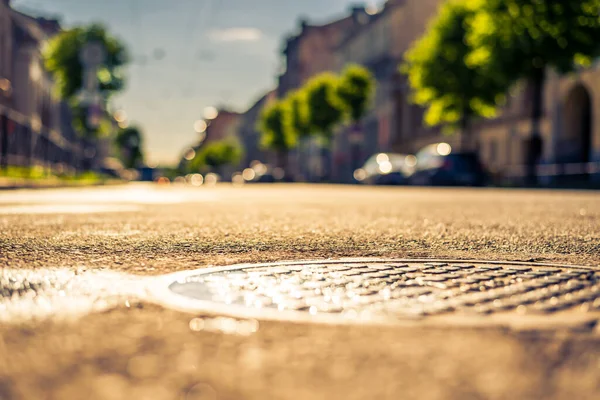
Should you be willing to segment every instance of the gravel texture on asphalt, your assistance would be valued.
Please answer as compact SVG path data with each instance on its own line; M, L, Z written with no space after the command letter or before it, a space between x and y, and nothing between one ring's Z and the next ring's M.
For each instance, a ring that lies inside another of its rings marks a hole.
M223 322L131 301L119 307L70 321L52 319L0 325L0 399L233 399L298 398L509 399L591 399L600 397L600 329L590 332L511 332L495 329L341 326L255 321L259 329L245 336L230 328L241 321ZM213 265L255 262L350 257L431 258L533 261L599 266L600 260L600 194L595 192L492 189L439 189L290 185L191 187L130 185L126 187L0 192L0 267L13 270L33 270L51 267L93 270L102 269L140 275L155 275ZM15 289L14 282L2 287Z

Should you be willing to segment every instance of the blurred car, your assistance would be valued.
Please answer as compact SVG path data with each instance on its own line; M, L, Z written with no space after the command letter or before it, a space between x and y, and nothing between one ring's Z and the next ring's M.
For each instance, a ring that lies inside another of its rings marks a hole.
M281 182L285 180L285 172L283 169L258 162L259 163L254 163L252 167L245 169L242 173L243 180L247 183L272 183Z
M409 178L410 184L415 185L442 186L482 186L486 184L488 179L487 174L479 159L477 153L473 152L454 152L449 144L445 143L435 143L425 147L416 154L416 164L414 172Z
M408 177L412 175L414 166L416 162L415 156L411 155L392 153L377 153L370 157L366 162L362 168L357 169L354 173L354 178L359 182L363 184L376 185L403 185L408 183Z

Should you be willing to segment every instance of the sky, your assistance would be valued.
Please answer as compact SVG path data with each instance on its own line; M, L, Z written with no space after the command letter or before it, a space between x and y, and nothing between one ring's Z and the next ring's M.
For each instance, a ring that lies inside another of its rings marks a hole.
M349 0L13 0L13 7L31 14L59 17L65 27L99 21L108 26L111 32L125 42L133 59L128 68L128 81L126 91L114 99L112 107L125 110L131 123L137 124L144 130L146 155L148 163L170 164L179 160L186 147L195 142L194 121L202 118L204 107L226 105L238 111L244 111L266 92L276 86L276 77L281 68L280 50L285 36L296 31L298 18L304 16L315 22L324 22L342 15L357 1Z

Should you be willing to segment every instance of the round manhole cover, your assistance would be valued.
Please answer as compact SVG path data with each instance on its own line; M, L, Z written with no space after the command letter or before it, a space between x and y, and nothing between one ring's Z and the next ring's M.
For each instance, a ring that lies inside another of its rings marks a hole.
M459 321L512 322L519 321L548 322L597 320L600 313L600 268L545 265L529 263L410 260L354 260L243 265L186 272L169 276L166 289L160 295L173 306L203 312L258 318L361 321L370 320L393 321L419 319L429 321Z

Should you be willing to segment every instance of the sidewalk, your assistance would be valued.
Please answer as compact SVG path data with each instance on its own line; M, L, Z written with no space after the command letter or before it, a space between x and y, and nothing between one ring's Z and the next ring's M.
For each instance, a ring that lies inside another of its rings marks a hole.
M0 190L31 189L46 189L53 188L76 187L94 186L115 185L123 184L126 182L115 179L113 180L100 180L96 181L90 180L76 180L46 179L34 179L12 178L0 177Z

